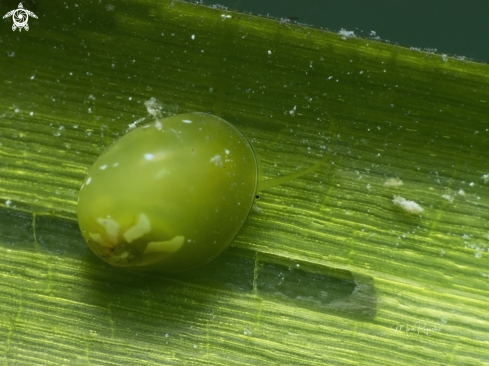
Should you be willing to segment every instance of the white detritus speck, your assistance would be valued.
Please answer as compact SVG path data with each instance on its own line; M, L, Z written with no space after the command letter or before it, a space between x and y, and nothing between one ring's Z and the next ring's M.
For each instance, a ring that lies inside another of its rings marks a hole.
M161 131L162 127L163 127L161 122L158 120L156 120L154 125L156 129Z
M141 118L128 125L129 130L136 128L138 123L139 123L145 120L144 116L143 118Z
M401 179L397 178L388 178L384 183L385 186L395 187L403 185L403 183Z
M185 119L181 121L184 123L185 123L189 124L193 122L190 120Z
M228 149L225 149L225 153L227 156L230 152Z
M462 196L466 194L465 193L464 190L460 189L458 190L458 194Z
M489 182L489 173L487 174L482 175L482 178L485 184Z
M115 163L111 166L115 167L119 166L119 163L117 162Z
M150 98L150 99L144 102L144 104L147 109L148 113L157 119L157 118L161 117L161 115L163 108L163 104L153 97Z
M101 170L105 170L107 167L107 165L102 165L102 167L101 165L99 169Z
M420 213L424 211L423 209L420 205L413 201L406 200L405 198L395 195L392 200L394 204L399 206L409 213L416 214Z
M7 199L5 203L7 207L10 207L11 203L11 200L8 199L8 201Z
M447 200L451 203L453 203L454 197L448 194L444 194L443 196L442 194L442 198L443 198Z
M337 33L340 35L341 39L345 40L349 39L354 38L356 37L354 33L354 31L349 31L342 28L341 28L339 32Z
M91 177L89 177L86 182L86 185L89 185L91 181Z
M195 39L195 35L191 35L191 39L194 40Z
M149 153L145 154L144 155L145 159L149 161L153 159L154 157L154 155Z

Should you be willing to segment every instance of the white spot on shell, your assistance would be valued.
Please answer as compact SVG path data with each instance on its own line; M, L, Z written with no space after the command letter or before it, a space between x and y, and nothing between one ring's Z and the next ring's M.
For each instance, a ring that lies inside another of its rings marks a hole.
M189 124L193 122L190 120L185 119L181 121L184 123L185 123Z
M156 179L160 179L165 176L169 174L170 173L167 169L163 169L161 170L156 174L154 178Z
M145 214L141 213L139 216L138 221L136 225L129 228L123 235L124 239L129 243L137 239L150 232L151 230L151 224L148 218Z
M215 155L215 156L210 159L210 162L215 164L217 167L221 167L223 166L222 161L222 157L218 154Z
M149 153L145 154L144 155L145 159L149 161L153 159L154 157L154 155Z
M102 165L102 167L101 165L99 169L101 170L105 170L107 167L107 165Z
M171 239L172 240L157 242L149 242L143 254L158 252L173 253L179 250L182 246L185 240L184 236L176 236Z
M399 206L409 213L415 214L420 213L424 211L422 207L416 203L417 202L406 200L405 198L395 195L392 200L394 204Z

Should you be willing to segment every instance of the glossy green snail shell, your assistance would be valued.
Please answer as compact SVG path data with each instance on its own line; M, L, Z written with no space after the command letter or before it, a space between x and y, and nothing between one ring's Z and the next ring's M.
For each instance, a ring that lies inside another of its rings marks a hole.
M88 245L98 257L115 266L156 268L166 271L183 271L206 264L220 254L234 239L250 212L257 189L257 164L251 145L237 129L223 119L205 113L190 113L170 117L136 128L111 145L95 162L89 171L80 190L77 210L80 229Z

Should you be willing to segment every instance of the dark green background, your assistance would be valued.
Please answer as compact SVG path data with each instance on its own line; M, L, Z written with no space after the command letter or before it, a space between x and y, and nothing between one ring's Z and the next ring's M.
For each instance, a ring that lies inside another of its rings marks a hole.
M405 46L424 48L435 48L441 53L462 56L484 62L489 62L489 0L279 0L217 0L217 2L204 1L205 4L220 4L229 8L278 18L297 17L299 23L326 28L333 31L338 31L342 28L355 31L357 35L368 36L373 29L381 39Z

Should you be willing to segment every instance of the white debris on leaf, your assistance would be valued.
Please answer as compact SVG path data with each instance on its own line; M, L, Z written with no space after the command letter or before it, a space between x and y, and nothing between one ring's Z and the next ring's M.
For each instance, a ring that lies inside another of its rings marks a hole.
M345 40L349 39L354 38L356 37L354 33L354 31L349 31L342 28L341 28L339 32L337 33L340 35L341 39Z
M442 194L442 198L443 198L447 200L451 203L453 203L454 197L448 194L444 194L443 196Z
M163 104L155 98L151 97L150 99L144 102L144 104L147 109L148 113L154 117L156 119L160 118L162 114L163 106Z
M397 178L388 178L384 183L385 186L395 187L403 185L403 183L401 179Z
M131 130L137 127L137 123L138 124L143 121L145 120L145 118L141 118L128 125L128 130Z
M424 211L422 207L418 204L416 202L407 200L404 198L400 196L395 195L392 200L394 204L399 206L409 213L416 214L420 213Z
M482 175L482 179L483 179L485 184L489 182L489 172L488 174Z

